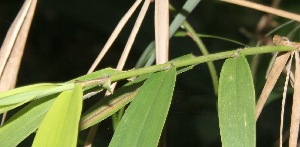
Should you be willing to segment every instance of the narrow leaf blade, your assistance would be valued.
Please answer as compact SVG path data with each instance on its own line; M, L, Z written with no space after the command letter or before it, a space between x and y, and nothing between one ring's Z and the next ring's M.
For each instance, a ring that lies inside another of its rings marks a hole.
M249 66L245 57L241 55L237 56L239 57L228 59L226 60L222 68L220 79L219 92L218 102L219 122L221 137L222 145L223 147L232 146L240 146L255 147L255 135L256 137L255 128L255 94L253 82L252 77Z
M120 146L141 147L139 146L148 147L157 146L159 138L165 122L171 102L172 97L175 84L176 76L176 72L174 68L172 68L167 71L163 71L152 75L150 77L144 84L140 89L133 101L126 111L116 130L112 139L109 146L112 147Z
M15 95L21 93L27 92L35 90L41 90L55 87L56 85L57 87L57 84L47 83L40 83L42 84L37 84L26 86L16 88L8 91L2 92L0 94L0 99L13 95Z
M41 147L64 146L75 147L77 143L78 129L79 125L79 121L82 108L82 89L80 85L76 84L73 90L70 90L62 92L55 101L53 105L45 117L39 128L36 136L33 143L33 147Z
M144 82L151 74L146 74L136 78L135 80L128 83L114 92L115 93L106 97L105 97L88 109L82 116L80 124L80 129L82 130L87 128L95 124L100 122L113 114L133 100L139 89L139 88Z
M16 146L33 132L36 130L42 121L44 117L53 103L55 99L52 97L56 97L54 96L48 96L50 97L44 99L40 99L29 104L25 107L19 111L0 128L0 146Z

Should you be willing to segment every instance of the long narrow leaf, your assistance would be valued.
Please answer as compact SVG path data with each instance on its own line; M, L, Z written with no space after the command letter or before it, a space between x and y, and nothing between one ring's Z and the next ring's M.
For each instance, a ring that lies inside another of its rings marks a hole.
M108 96L104 98L98 102L86 111L82 116L80 124L80 129L82 130L87 128L95 124L100 122L113 114L130 102L132 101L137 93L139 88L144 82L151 74L147 74L139 77L120 88L115 91L114 94Z
M227 59L224 64L222 68L220 79L219 92L218 103L219 123L221 136L222 146L225 147L240 147L244 146L249 147L254 147L256 143L255 132L256 128L255 115L255 94L253 82L252 77L249 66L245 57L240 54L238 57Z
M32 147L54 147L58 146L67 147L75 147L77 143L78 132L80 115L81 115L82 105L82 89L80 85L76 84L73 90L70 90L62 92L55 101L54 103L45 117L39 128L36 136L33 143Z
M144 84L140 89L134 100L125 112L125 113L117 128L111 141L109 146L112 147L150 147L157 146L168 112L170 106L176 79L176 72L174 68L172 68L167 71L163 71L158 73L153 74Z
M74 85L73 83L65 83L63 84L37 84L35 85L22 87L18 88L15 90L8 91L3 93L3 96L5 97L0 98L0 113L2 113L15 108L34 99L36 99L44 97L61 92L62 91L71 89L75 86Z
M42 121L44 117L53 103L55 99L54 100L55 95L54 95L47 98L34 101L19 111L0 128L0 146L4 146L8 147L12 146L16 146L33 132L36 130Z
M15 95L21 93L27 92L35 90L40 90L52 88L58 86L58 85L51 83L40 83L42 84L37 84L26 86L16 88L8 91L2 92L0 94L0 99L13 95Z

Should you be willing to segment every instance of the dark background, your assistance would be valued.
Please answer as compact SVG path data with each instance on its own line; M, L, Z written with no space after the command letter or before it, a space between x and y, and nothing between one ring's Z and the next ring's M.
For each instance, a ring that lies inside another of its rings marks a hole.
M19 74L17 86L43 82L62 82L86 74L118 22L135 0L126 1L116 0L39 0L28 39ZM172 104L166 125L168 146L221 146L218 124L216 101L209 72L205 63L197 66L192 70L178 76ZM252 46L256 46L258 39L277 26L288 21L287 19L275 17L271 26L260 32L256 31L257 23L265 13L214 0L202 0L192 13L187 19L198 33L219 36L237 41ZM257 125L257 146L271 146L279 138L279 127L281 103L280 99L283 86L283 76L276 86L276 93L272 94L274 100L265 107ZM133 68L139 57L148 44L154 39L154 4L151 4L135 42L125 69ZM135 13L121 33L121 34L97 69L108 67L115 68L138 13ZM19 0L0 0L0 40L3 41L7 31L23 3ZM200 51L189 37L183 38L171 38L170 43L170 59L187 54L201 55ZM93 146L107 146L113 133L110 117L101 123ZM228 42L211 38L204 38L203 40L210 53L212 53L241 48L242 46ZM262 56L254 81L256 85L258 96L264 83L264 78L271 54ZM299 14L300 1L296 0L290 0L281 2L280 8L292 12ZM276 32L283 37L300 24L293 23ZM177 9L181 8L185 1L170 0ZM20 146L31 146L33 135L24 141ZM87 131L82 131L80 134L79 145L85 140ZM255 0L255 2L267 5L271 5L272 0ZM224 60L214 62L219 73ZM291 102L289 94L288 98L286 114L289 114ZM85 108L98 99L94 98L86 101ZM295 40L299 40L299 30L295 35ZM289 115L284 123L289 124ZM242 29L249 33L243 33Z

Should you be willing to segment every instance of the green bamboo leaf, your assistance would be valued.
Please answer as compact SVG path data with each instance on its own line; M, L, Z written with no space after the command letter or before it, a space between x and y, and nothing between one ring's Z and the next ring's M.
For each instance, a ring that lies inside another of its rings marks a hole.
M175 68L170 68L169 70L155 73L148 78L148 79L140 89L131 104L127 109L117 128L111 141L109 147L150 147L157 146L163 126L165 122L171 102L172 97L175 84L176 77L176 73Z
M30 91L26 92L13 95L0 99L0 106L6 105L10 105L22 102L26 102L34 98L38 95L44 91L42 90L32 90L34 91Z
M105 97L91 107L84 113L82 115L80 127L81 131L95 124L100 122L113 114L133 100L139 89L139 88L144 82L151 74L146 74L141 76L140 76L115 91L114 94ZM188 54L175 59L169 62L183 60L188 59L196 57L192 54ZM193 66L189 66L187 67L179 68L179 69L176 74L179 74L193 68Z
M58 86L58 84L48 83L40 83L42 84L37 84L26 86L21 87L13 89L8 91L2 92L0 94L0 99L5 98L9 96L15 95L21 93L37 90L42 90L52 88Z
M254 147L256 143L256 138L255 105L255 94L251 71L246 59L243 55L239 55L234 58L227 59L224 64L221 71L218 102L219 122L221 136L222 146L225 147L230 146L228 147L237 146Z
M18 103L10 105L0 106L0 114L1 114L15 108L24 104L24 102L20 103Z
M121 71L110 68L107 68L82 76L70 81L67 83L61 83L57 84L47 83L36 84L22 87L11 90L6 92L0 93L0 107L1 105L0 111L1 113L1 108L6 111L12 109L29 101L33 99L37 99L53 94L68 90L73 88L73 82L76 80L82 81L89 80L96 78L113 74L120 73ZM8 106L3 106L6 105Z
M71 147L75 147L77 143L78 131L79 125L79 121L82 108L82 89L79 84L75 84L75 86L73 90L64 91L59 95L46 115L39 128L36 136L33 143L32 147L53 147L60 146L64 147L66 146Z
M25 107L19 111L11 118L1 127L0 128L0 146L12 147L16 146L33 132L36 130L42 121L44 117L53 103L55 99L54 100L55 94L44 99L40 99L32 102Z
M17 88L17 89L21 89L23 88L27 89L23 91L21 90L17 90L19 92L10 92L15 90L15 89L6 92L5 91L3 95L6 95L6 97L0 98L0 114L4 112L8 111L24 104L34 99L38 99L41 98L58 93L62 91L68 90L73 88L75 84L71 83L63 83L61 84L36 84L34 85ZM31 87L30 88L25 88L27 87ZM13 93L15 94L10 94Z
M36 99L44 97L50 95L58 93L62 91L71 89L75 86L74 85L73 83L64 83L60 84L46 84L48 85L42 84L35 84L38 85L42 85L40 86L33 86L33 87L29 89L30 88L25 89L28 91L20 91L19 89L19 93L11 94L15 90L8 91L3 93L3 95L7 95L7 96L0 98L0 106L10 105L15 104L21 103L25 103L33 99ZM27 86L23 87L26 88Z
M114 94L105 97L91 107L84 113L83 112L80 124L80 129L83 130L95 124L100 122L113 114L130 102L133 100L139 89L139 88L144 82L151 74L146 74L136 78L135 80L128 83L115 91Z
M73 89L74 87L74 83L60 83L59 86L51 88L44 90L34 98L37 99L45 97L49 95L56 94L64 91Z

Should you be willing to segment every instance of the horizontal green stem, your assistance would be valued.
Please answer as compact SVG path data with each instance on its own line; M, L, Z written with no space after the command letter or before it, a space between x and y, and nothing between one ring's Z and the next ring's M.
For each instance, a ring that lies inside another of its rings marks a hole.
M267 53L275 52L290 51L294 50L294 48L286 46L263 46L261 47L257 47L241 49L223 52L201 56L195 58L189 59L170 62L163 64L156 65L143 68L130 70L122 73L115 74L110 76L111 81L113 82L118 81L123 79L127 79L132 77L137 76L148 73L151 73L168 69L171 65L177 68L182 67L193 65L195 65L207 62L212 61L234 57L239 54L247 55L251 55Z

